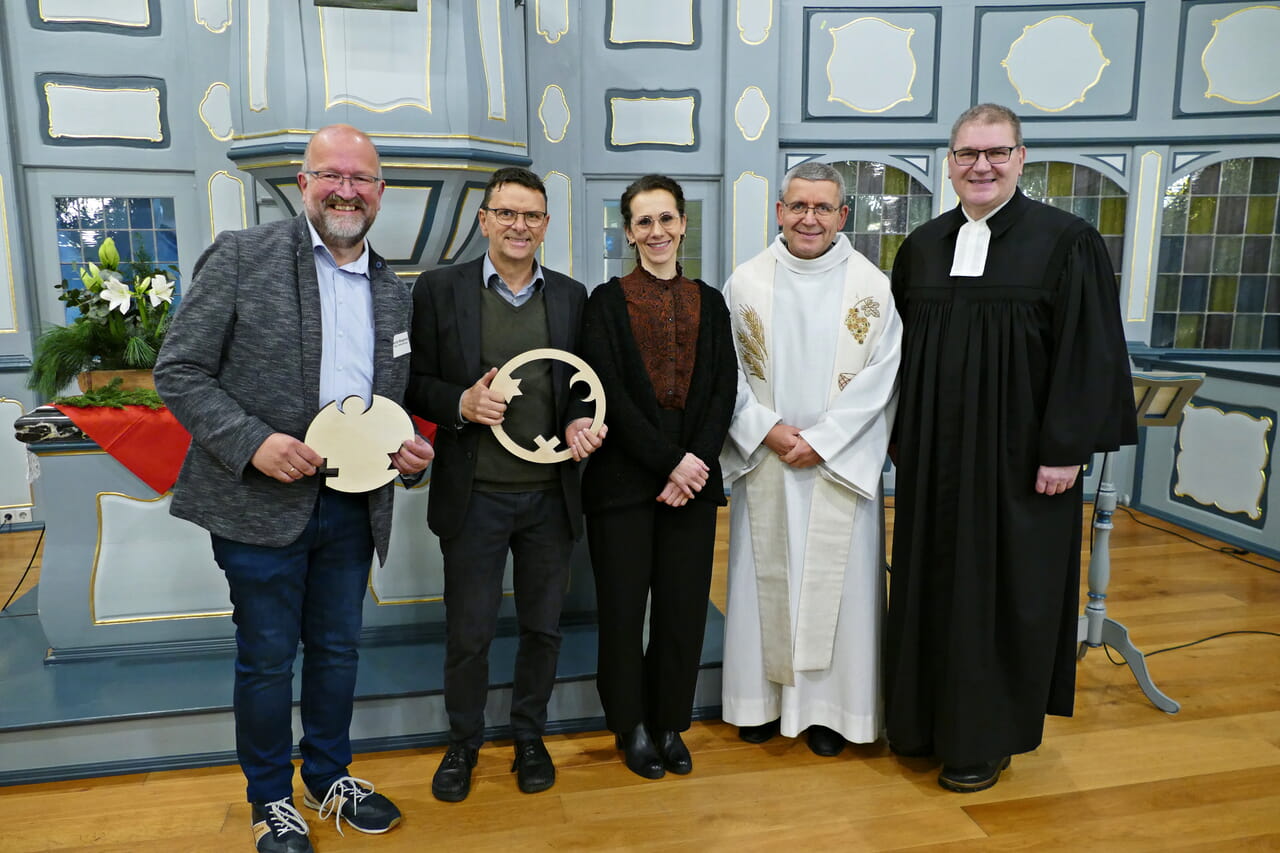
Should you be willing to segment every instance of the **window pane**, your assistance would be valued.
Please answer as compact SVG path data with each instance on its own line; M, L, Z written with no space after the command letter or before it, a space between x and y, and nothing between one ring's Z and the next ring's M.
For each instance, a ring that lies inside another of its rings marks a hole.
M1157 347L1256 349L1280 349L1272 331L1280 321L1280 291L1273 294L1271 281L1280 273L1280 239L1276 235L1278 192L1280 188L1280 158L1238 158L1207 166L1170 184L1165 191L1156 309L1171 312L1175 331L1170 337L1168 321L1154 318L1151 345ZM1176 241L1186 241L1181 258L1177 258Z

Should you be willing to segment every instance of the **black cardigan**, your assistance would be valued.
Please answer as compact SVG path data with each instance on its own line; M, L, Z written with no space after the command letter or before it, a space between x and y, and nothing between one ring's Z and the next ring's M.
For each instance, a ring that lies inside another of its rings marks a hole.
M659 404L633 335L621 281L616 277L592 291L585 309L580 351L600 377L606 396L607 437L600 448L590 456L583 477L584 512L589 513L655 501L672 471L688 451L701 458L710 469L706 485L694 498L721 506L726 503L718 457L732 418L736 394L737 368L728 309L720 292L700 281L699 333L682 426L681 447L669 442L659 427Z

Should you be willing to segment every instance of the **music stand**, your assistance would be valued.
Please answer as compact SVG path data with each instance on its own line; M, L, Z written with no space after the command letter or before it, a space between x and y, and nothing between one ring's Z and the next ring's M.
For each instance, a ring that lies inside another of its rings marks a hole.
M1078 660L1082 660L1089 649L1106 645L1119 652L1148 699L1161 710L1171 714L1180 711L1180 705L1158 689L1152 681L1145 663L1145 656L1132 643L1124 625L1106 616L1106 592L1110 576L1109 536L1113 527L1112 516L1117 505L1116 492L1108 478L1110 453L1104 456L1095 499L1094 541L1088 570L1089 600L1078 622ZM1205 374L1177 373L1162 370L1132 374L1138 427L1174 426L1179 422L1183 408L1203 382Z

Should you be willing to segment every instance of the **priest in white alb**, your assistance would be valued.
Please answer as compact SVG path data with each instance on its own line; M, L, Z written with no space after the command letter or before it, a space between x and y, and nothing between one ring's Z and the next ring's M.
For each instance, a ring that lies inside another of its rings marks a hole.
M724 290L732 317L739 370L737 403L721 460L726 483L732 484L722 715L750 743L761 743L778 733L794 738L805 731L809 747L818 755L836 756L847 742L872 742L881 733L880 644L885 597L881 478L894 411L902 328L886 276L840 233L848 214L841 174L827 164L812 162L793 167L784 178L776 210L781 233L769 247L734 271Z

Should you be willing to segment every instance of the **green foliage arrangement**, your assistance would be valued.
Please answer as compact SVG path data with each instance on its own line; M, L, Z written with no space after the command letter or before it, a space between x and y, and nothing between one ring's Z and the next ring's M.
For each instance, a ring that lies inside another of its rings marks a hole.
M139 245L134 249L133 278L127 281L119 270L120 256L112 238L106 238L99 248L99 264L91 264L79 271L83 287L70 287L65 279L57 287L60 301L79 310L80 314L69 325L49 327L37 340L27 387L49 400L80 373L91 370L149 369L153 366L169 325L175 280L154 268L149 254Z
M122 389L122 380L114 377L107 385L93 388L81 395L57 398L53 401L59 405L79 408L90 407L108 407L120 409L127 405L141 405L153 410L165 407L157 392L152 389Z

